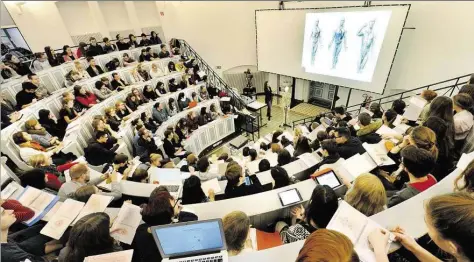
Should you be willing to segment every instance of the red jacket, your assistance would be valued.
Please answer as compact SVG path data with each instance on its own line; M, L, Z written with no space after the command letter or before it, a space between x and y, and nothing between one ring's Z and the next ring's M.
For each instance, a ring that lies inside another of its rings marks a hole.
M92 93L86 93L88 94L84 97L80 96L76 96L76 100L82 105L86 107L89 107L91 105L97 104L97 97Z

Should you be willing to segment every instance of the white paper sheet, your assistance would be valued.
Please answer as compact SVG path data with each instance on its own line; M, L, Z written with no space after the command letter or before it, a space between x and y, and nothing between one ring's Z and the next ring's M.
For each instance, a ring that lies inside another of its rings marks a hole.
M44 235L48 236L57 240L59 240L64 233L68 227L74 220L81 210L85 204L81 202L71 199L66 199L56 212L50 219L48 223L44 226L40 233Z
M474 160L474 151L468 154L462 154L456 166L457 167L462 170L465 170L470 163Z
M259 180L262 186L263 185L273 183L273 177L271 175L271 170L259 173L256 174L256 175Z
M13 195L16 191L21 189L21 187L17 182L13 181L12 180L1 192L1 198L3 199L7 199Z
M97 212L103 212L107 207L113 199L113 197L112 196L108 196L96 194L93 194L83 208L72 224L74 224L83 217L89 214Z
M371 171L377 167L377 165L376 164L368 154L369 153L364 153L363 155L357 154L345 160L342 166L351 176L351 182L360 175L364 173L367 173Z
M216 194L220 193L222 190L217 179L218 178L214 178L214 179L209 180L201 183L201 187L203 191L206 195L206 196L210 196L209 195L208 193L209 189L213 189Z
M305 163L308 168L312 167L318 164L319 163L318 159L317 159L310 153L305 153L297 157L300 159Z
M288 132L286 130L282 135L278 136L279 141L280 140L284 137L283 136L287 138L289 141L293 141L294 140L294 136Z
M181 173L179 169L175 168L170 169L168 168L160 168L157 172L150 174L149 181L151 184L155 181L164 182L174 182L181 181Z
M23 193L18 200L21 204L33 210L35 214L32 218L23 222L28 225L41 216L44 215L43 213L45 210L53 201L57 200L58 197L49 193L40 190L32 187L27 187Z
M289 145L286 147L285 148L290 154L292 157L294 155L294 151L295 151L294 147L291 145Z
M129 250L128 250L117 252L110 253L99 255L86 257L84 261L85 262L131 262L133 255L133 250L131 249Z
M138 206L125 202L124 202L119 212L117 217L113 223L111 230L112 233L111 236L120 241L127 244L131 244L136 233L137 228L142 220L142 215L140 214L141 208Z
M276 153L267 153L264 158L268 160L270 162L270 166L273 167L278 165L278 154Z
M427 102L422 98L418 96L415 96L410 98L408 105L404 112L403 117L411 121L417 121L423 109Z
M387 155L388 151L385 147L383 139L382 141L377 144L371 144L363 143L363 146L366 151L369 155L374 161L377 165L378 166L382 166L393 165L396 163Z

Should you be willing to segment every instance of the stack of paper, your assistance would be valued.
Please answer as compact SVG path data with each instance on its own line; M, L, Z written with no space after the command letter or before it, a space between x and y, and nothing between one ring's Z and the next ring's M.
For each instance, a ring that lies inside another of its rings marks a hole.
M45 215L55 204L59 199L59 197L49 193L40 190L29 186L27 186L19 197L18 200L21 204L33 210L35 214L32 218L28 220L23 222L25 224L29 226L33 225Z
M418 96L415 96L410 98L408 105L404 112L403 117L411 121L417 121L423 109L427 102L427 101L422 98Z
M212 189L216 195L217 194L220 193L222 190L217 179L218 178L214 178L214 179L209 180L201 183L201 187L203 191L206 195L207 196L209 196L208 191L209 193L209 189Z
M131 262L133 255L133 249L123 251L110 253L99 255L86 257L84 261L85 262Z
M368 262L376 262L375 255L368 241L368 235L373 231L377 229L383 229L381 226L364 215L344 201L341 201L337 210L326 228L337 231L344 234L351 240L358 255L361 261ZM389 250L390 240L385 250ZM389 239L393 239L392 235Z
M392 136L399 135L399 133L393 129L392 129L385 125L383 125L375 132L378 134L382 136L383 135L390 135ZM399 140L392 138L391 141L398 144Z
M66 199L56 212L50 219L48 223L44 226L40 233L44 235L48 236L54 239L59 240L69 226L74 220L77 216L85 204L82 202L70 199Z
M377 144L371 144L363 143L363 146L366 151L376 164L378 166L382 166L393 165L396 163L387 155L388 151L385 147L383 139L382 141Z
M274 182L273 177L271 175L271 170L259 173L256 174L256 175L259 180L262 186L263 185L270 184Z
M74 224L83 217L90 214L98 212L103 212L111 202L112 202L113 198L112 196L108 196L96 194L93 194L85 205L72 224Z
M304 162L308 169L318 164L320 161L310 153L305 153L297 157L300 159Z
M357 154L345 160L342 166L352 177L350 182L351 182L360 175L364 173L367 173L371 171L377 167L377 165L376 164L368 154L369 153L364 153L363 155Z
M141 207L125 202L124 202L111 228L111 236L120 241L127 244L131 244L135 235L137 229L142 219L141 211Z

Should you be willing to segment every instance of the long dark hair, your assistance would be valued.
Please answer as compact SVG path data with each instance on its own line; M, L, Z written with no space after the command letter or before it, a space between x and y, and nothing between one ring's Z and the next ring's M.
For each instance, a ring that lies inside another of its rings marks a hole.
M49 118L50 112L49 110L45 109L41 109L40 111L39 109L38 115L39 117L38 122L43 125L44 124L49 124L54 123L54 120L53 120Z
M170 72L175 71L176 71L175 63L171 61L168 63L168 68ZM171 68L172 66L172 70Z
M82 86L76 85L74 87L74 94L77 98L78 96L82 97L86 97L88 95L88 91L86 90L85 89L86 93L85 95L80 93L81 88L83 88Z
M273 179L275 182L273 189L281 188L287 186L291 183L290 179L286 170L280 166L276 166L272 168L271 169L271 175Z
M207 198L201 187L201 182L198 176L190 176L189 178L184 181L183 187L182 200L182 204L192 204L201 203L203 199Z
M163 190L161 187L156 187L150 195L149 199L147 204L142 205L142 210L141 212L142 216L142 220L146 223L151 226L160 225L170 224L174 215L174 211L172 206L170 202L173 198L168 191Z
M96 255L113 252L114 240L110 235L110 218L106 213L100 212L102 213L94 213L87 215L82 218L72 227L67 245L68 251L65 256L64 261L73 262L82 262L86 256Z
M338 207L338 198L336 194L332 188L326 185L317 185L313 191L310 201L307 206L306 211L305 220L309 225L311 220L315 223L318 228L325 228L333 216L336 211Z
M172 98L170 98L168 102L168 107L169 105L170 110L174 110L175 108L174 109L175 105L174 104L175 100Z
M46 188L45 176L45 172L40 169L36 168L25 172L21 177L21 183L23 187L29 186L33 187L37 189L42 189Z
M442 119L446 122L448 126L446 134L448 138L449 143L450 147L454 144L454 125L453 110L453 106L452 99L448 97L444 96L437 97L431 102L429 112L429 117L434 116L438 117Z
M441 117L432 116L427 118L423 125L424 126L430 129L435 133L436 137L436 141L437 147L439 151L439 155L444 157L448 157L450 154L451 147L450 149L449 139L446 137L446 133L448 128L447 122L440 118Z

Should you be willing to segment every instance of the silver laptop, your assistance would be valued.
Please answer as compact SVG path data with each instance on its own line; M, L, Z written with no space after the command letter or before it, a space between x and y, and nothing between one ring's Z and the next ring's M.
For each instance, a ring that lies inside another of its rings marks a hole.
M172 196L178 199L182 191L183 181L180 170L175 168L171 169L163 168L159 168L156 172L152 173L149 178L149 183L153 184L156 181L158 181L160 186L166 187Z
M195 261L204 262L228 262L227 248L221 218L211 220L188 222L151 227L151 231L164 262L191 262Z

